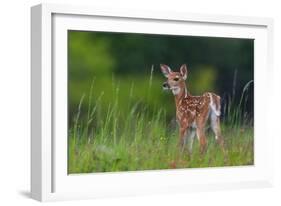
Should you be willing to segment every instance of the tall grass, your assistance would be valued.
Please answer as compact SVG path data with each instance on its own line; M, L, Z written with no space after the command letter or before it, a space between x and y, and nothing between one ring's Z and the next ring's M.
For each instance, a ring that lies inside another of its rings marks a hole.
M93 80L89 93L88 102L85 102L85 94L82 96L75 116L69 127L68 148L68 173L77 173L127 171L144 170L204 167L245 165L249 165L253 164L253 128L250 126L244 127L248 121L243 113L242 104L246 104L247 98L247 90L252 82L247 83L244 88L238 105L234 105L234 97L229 96L227 104L224 108L225 116L223 127L223 133L226 143L228 156L227 160L217 144L215 143L214 136L207 129L208 139L208 149L206 153L203 157L199 154L199 146L197 141L195 141L193 152L191 156L186 154L180 155L177 147L178 139L178 134L177 127L167 121L166 112L164 108L155 108L152 110L142 103L133 101L134 87L132 83L128 97L128 113L122 114L120 108L124 106L119 104L119 87L117 82L113 81L112 85L115 90L114 95L114 102L106 106L101 104L103 96L103 92L93 103L93 90L95 81ZM148 81L147 96L144 98L152 98L151 89L151 84L153 80L153 66ZM87 111L81 111L81 104L88 104ZM82 112L87 115L81 116Z
M225 94L223 98L224 98L223 110L224 116L223 120L225 124L229 125L234 128L237 129L244 126L252 126L253 124L253 120L252 116L247 113L246 106L248 102L249 94L249 88L253 85L254 81L252 80L248 81L244 86L241 94L236 94L236 92L237 70L235 70L234 74L232 90L232 94Z

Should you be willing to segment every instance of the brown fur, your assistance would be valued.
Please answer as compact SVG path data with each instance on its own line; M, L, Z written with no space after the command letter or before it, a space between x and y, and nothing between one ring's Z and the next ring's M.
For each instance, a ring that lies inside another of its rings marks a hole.
M216 136L218 143L223 147L223 138L221 134L220 125L220 97L213 93L207 92L200 96L193 96L188 93L186 88L185 79L187 75L187 70L185 64L180 68L181 72L173 72L169 67L165 65L161 65L162 72L166 76L168 80L163 84L167 87L173 91L175 97L176 111L176 115L179 126L179 131L180 135L179 140L179 145L181 149L183 149L186 141L186 136L190 133L192 129L196 129L196 133L200 144L200 151L203 152L205 151L207 142L205 132L205 126L209 118L211 118L211 122L212 128Z

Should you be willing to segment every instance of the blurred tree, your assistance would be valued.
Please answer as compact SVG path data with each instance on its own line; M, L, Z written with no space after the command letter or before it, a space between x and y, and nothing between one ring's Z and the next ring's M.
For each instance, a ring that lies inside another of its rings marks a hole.
M254 40L247 39L184 36L162 35L94 32L68 31L68 38L69 91L69 103L70 113L75 113L78 104L82 94L88 92L93 79L95 78L94 97L94 102L102 91L104 94L104 104L109 104L113 99L113 95L116 87L120 87L122 104L126 106L126 99L131 91L132 84L134 87L134 101L141 101L149 107L161 106L165 101L168 114L173 115L174 110L173 99L169 97L161 92L161 83L164 79L159 68L160 63L168 64L173 70L178 70L181 65L185 63L188 65L189 73L187 84L190 90L191 94L198 95L205 91L213 91L223 96L226 94L232 94L234 89L238 99L245 84L254 78ZM153 80L151 87L154 99L145 98L148 87L152 65L154 65ZM248 113L253 114L253 88L251 87L246 108ZM235 78L235 84L232 82Z

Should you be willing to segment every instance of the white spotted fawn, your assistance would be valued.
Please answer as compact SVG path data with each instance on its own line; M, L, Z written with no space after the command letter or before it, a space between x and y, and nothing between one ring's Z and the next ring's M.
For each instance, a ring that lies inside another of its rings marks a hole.
M220 123L221 105L220 100L220 96L213 93L207 92L200 96L192 96L187 90L185 81L187 77L187 67L185 64L180 67L180 72L173 72L168 65L161 64L160 66L163 74L167 79L167 81L163 83L163 90L171 90L175 97L176 111L176 116L179 127L179 144L181 151L183 151L187 140L189 140L188 150L190 154L192 151L192 147L195 134L196 134L200 144L200 150L201 154L205 152L207 142L205 132L205 127L208 120L210 119L212 131L214 132L216 140L221 147L224 153L224 142L223 138L221 134Z

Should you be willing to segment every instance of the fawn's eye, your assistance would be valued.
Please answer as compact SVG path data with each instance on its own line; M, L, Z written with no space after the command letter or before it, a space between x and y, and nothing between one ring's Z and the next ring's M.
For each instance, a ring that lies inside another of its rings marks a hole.
M177 78L172 79L175 81L178 81L180 79L176 77Z

